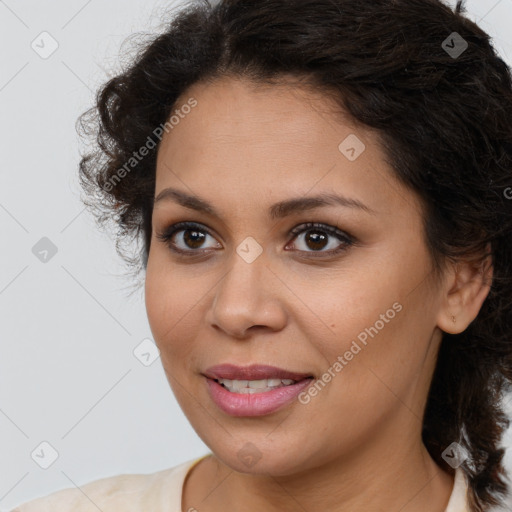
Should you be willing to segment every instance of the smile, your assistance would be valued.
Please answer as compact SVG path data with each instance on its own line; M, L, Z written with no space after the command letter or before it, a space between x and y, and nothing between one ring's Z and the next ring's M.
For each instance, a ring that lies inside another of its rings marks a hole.
M268 415L294 402L299 394L315 381L313 377L307 377L299 381L288 379L232 380L222 379L213 379L206 377L205 379L209 396L219 409L230 416L239 417L252 417Z
M216 379L216 381L229 391L242 394L248 394L263 393L286 386L295 384L297 381L290 379L269 378L271 379L249 380Z

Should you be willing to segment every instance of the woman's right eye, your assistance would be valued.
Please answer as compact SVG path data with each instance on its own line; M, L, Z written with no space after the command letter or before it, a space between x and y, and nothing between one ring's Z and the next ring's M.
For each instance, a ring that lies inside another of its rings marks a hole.
M215 240L208 230L198 224L190 222L181 222L171 226L164 231L156 235L158 239L162 240L169 248L171 251L179 253L196 253L204 249L209 250L223 247L217 242L214 247L204 247L204 243L209 237Z

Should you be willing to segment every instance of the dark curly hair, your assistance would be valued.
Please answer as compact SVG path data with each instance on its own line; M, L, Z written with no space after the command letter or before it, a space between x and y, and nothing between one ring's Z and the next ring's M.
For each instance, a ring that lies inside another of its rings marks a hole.
M464 0L459 0L454 10L439 0L224 0L214 4L201 0L182 6L166 25L164 31L139 45L129 65L100 88L95 106L80 116L78 129L94 141L94 147L81 157L80 179L85 195L82 200L92 209L100 227L112 222L116 230L116 248L137 274L146 267L152 232L151 220L155 187L156 157L162 129L189 86L200 81L212 81L223 76L249 79L255 83L277 84L290 77L335 99L354 121L374 128L387 158L399 180L418 193L424 205L425 240L437 275L447 262L470 257L482 261L491 254L493 269L492 287L476 319L459 335L444 333L423 419L422 440L434 460L452 474L441 453L456 440L470 456L461 464L470 484L469 501L472 512L488 511L492 505L502 505L509 491L503 460L505 449L498 444L510 423L504 411L503 396L510 391L512 378L512 90L510 70L493 47L490 36L465 16ZM126 253L134 239L138 242L135 255ZM133 160L135 153L146 146L144 158Z

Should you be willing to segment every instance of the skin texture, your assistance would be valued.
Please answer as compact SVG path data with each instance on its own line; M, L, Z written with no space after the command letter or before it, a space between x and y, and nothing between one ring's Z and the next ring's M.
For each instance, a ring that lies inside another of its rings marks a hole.
M256 86L247 81L226 77L210 83L194 83L177 105L194 96L198 105L164 136L158 154L155 196L169 186L212 203L220 217L198 212L166 199L154 203L153 234L146 275L146 306L151 329L170 385L189 422L214 455L201 461L189 474L185 484L182 507L186 511L294 511L444 511L453 487L453 477L435 464L421 442L422 417L442 332L461 332L475 318L490 288L483 283L483 272L469 263L449 265L441 281L434 280L431 261L423 237L422 211L418 197L395 179L373 132L349 122L325 96L293 85ZM230 417L211 401L202 372L214 365L228 362L242 366L255 363L268 364L320 377L367 327L373 326L396 302L403 307L307 405L295 402L269 415L258 417ZM336 204L271 220L266 212L274 202L322 193L337 193L364 203L373 213ZM190 256L178 256L156 235L179 221L194 221L212 233L194 246L181 230L173 238L178 247L197 252ZM357 239L341 253L317 257L343 245L333 234L319 246L312 237L319 229L305 228L297 236L289 232L308 221L337 227ZM348 160L337 147L349 134L355 134L367 147L355 161ZM251 264L242 259L235 249L250 235L264 250ZM250 441L262 458L250 468L236 455Z

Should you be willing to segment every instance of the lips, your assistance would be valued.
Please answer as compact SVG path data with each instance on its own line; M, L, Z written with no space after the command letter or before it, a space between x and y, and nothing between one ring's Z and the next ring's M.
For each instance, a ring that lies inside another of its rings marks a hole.
M272 366L258 364L243 367L231 364L221 364L209 368L202 374L205 378L206 387L210 397L220 410L233 417L254 417L267 415L293 403L301 392L311 385L314 379L313 375L306 373L295 372Z
M202 374L206 377L215 380L221 379L238 380L255 380L270 379L274 378L279 379L289 379L299 382L314 375L307 373L299 373L286 370L282 368L266 365L252 365L244 367L238 366L231 364L221 364L209 368Z

